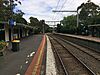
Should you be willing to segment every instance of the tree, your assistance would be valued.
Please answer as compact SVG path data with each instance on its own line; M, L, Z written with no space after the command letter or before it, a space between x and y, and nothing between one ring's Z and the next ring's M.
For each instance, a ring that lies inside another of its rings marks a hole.
M80 34L88 34L89 30L88 25L100 24L100 7L94 3L92 2L90 1L92 0L88 0L86 3L82 3L78 8L77 10L80 10L79 15L80 23L78 24L80 24L78 28L78 31L80 31ZM94 35L93 31L91 31L93 34Z
M58 33L61 32L62 27L61 24L57 24L57 31Z
M25 25L29 24L27 22L23 17L24 13L20 10L20 12L19 10L17 14L16 12L13 16L13 19L18 23L27 24Z
M18 23L28 24L27 23L27 21L23 18L24 12L20 11L22 10L18 10L15 12L13 11L17 5L18 2L20 5L21 3L21 2L17 0L0 0L0 7L1 5L0 12L0 21L7 21L12 18ZM15 3L16 1L17 3Z
M74 33L76 29L77 23L77 19L76 15L72 15L70 16L62 18L64 19L60 22L63 24L63 28L62 31L65 32L70 33Z
M96 19L97 16L100 15L100 7L89 0L90 1L85 2L87 3L83 3L78 7L78 11L80 8L79 18L82 24L83 23L85 25L97 24Z
M46 32L50 31L49 27L46 23L45 25L45 20L40 20L40 22L37 18L33 17L28 18L30 19L30 21L29 25L32 26L33 26L34 30L34 33L43 33L43 28L45 33Z
M30 24L28 25L35 27L36 25L36 28L39 24L39 20L36 18L32 17L28 18L30 19Z
M33 27L34 29L34 33L40 33L41 31L40 21L36 18L32 17L28 18L30 19L30 21L29 25Z
M15 14L13 10L14 10L17 5L15 2L15 1L19 3L20 5L21 3L21 2L17 0L0 0L0 7L1 5L0 10L0 20L3 21L8 21L11 17L12 19L14 14Z
M40 24L39 22L40 28L40 32L45 33L51 31L49 25L45 23L45 20L40 20Z

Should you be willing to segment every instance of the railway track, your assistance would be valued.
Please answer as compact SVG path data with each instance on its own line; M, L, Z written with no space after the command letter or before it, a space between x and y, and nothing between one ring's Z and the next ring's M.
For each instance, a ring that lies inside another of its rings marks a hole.
M79 61L79 57L78 59L75 55L74 57L74 53L73 55L64 45L63 46L59 40L59 43L57 39L55 40L54 38L50 38L52 45L59 59L63 69L64 73L63 75L97 75L95 73L88 68L88 66L86 66L80 59Z
M75 47L84 52L93 57L97 60L100 61L100 53L97 49L96 51L95 48L87 47L89 46L85 45L80 44L82 45L75 43L71 42L66 39L66 37L61 37L63 38L56 36L55 37L60 39L65 42ZM78 41L77 40L77 42L78 42Z
M100 54L98 52L94 51L93 51L89 48L80 46L73 43L65 40L61 38L58 37L58 36L53 38L57 39L55 40L57 41L71 53L77 58L85 65L86 65L91 72L95 75L100 75ZM53 35L52 34L52 36L53 36Z
M96 51L93 49L87 46L81 45L78 44L78 45L74 43L69 41L65 38L60 38L62 37L54 36L57 38L73 46L86 53L94 58L99 61L100 61L100 52Z

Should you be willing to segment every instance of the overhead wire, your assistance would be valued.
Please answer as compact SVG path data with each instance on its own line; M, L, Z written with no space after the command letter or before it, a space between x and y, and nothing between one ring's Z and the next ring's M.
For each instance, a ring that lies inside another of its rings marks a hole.
M74 4L73 4L75 0L72 0L68 3L69 7L68 6L69 10L70 8L74 8L75 7ZM67 12L67 14L69 13L73 13L71 12ZM72 10L74 9L72 9L70 9ZM71 6L72 5L74 6ZM74 11L74 13L75 13L75 12Z
M83 3L87 2L89 0L86 0L82 1L82 3L80 5ZM74 0L71 2L73 3ZM71 7L74 8L74 6ZM71 3L70 2L70 4L71 4ZM77 7L78 9L78 6ZM77 9L76 8L76 10L77 10Z
M89 0L85 0L82 2L87 2ZM73 2L70 2L70 4L74 3L73 1L75 0L71 1ZM73 4L73 5L74 5L75 4ZM74 6L73 7L74 9Z
M65 0L65 1L62 5L61 9L58 11L61 11L68 0ZM73 1L75 0L71 0L68 4L68 5L73 3ZM72 7L70 8L74 8L74 6L70 6L69 8ZM63 16L62 13L64 12L62 12L59 14ZM84 0L85 3L87 0ZM73 5L74 5L75 4L73 4Z
M60 2L60 0L58 0L56 8L57 9Z
M57 5L55 9L56 11L59 5L60 1L61 0L58 0ZM53 21L55 19L55 15L56 13L54 11Z
M68 0L65 0L62 5L59 11L61 11L64 7L66 3ZM56 10L59 5L60 1L60 0L59 0L57 4ZM73 3L74 0L71 0L69 4L68 2L68 5ZM57 14L54 19L57 19L59 17L57 15L59 14ZM74 8L74 6L70 6L69 9L70 7ZM60 16L62 13L63 12L60 12ZM86 1L88 0L83 0ZM58 11L57 13L59 13Z
M65 0L62 5L59 11L61 11L68 0ZM60 12L60 15L62 15L62 12ZM58 13L59 13L59 12L58 11Z
M62 5L60 10L62 10L62 9L68 0L65 0L65 1Z

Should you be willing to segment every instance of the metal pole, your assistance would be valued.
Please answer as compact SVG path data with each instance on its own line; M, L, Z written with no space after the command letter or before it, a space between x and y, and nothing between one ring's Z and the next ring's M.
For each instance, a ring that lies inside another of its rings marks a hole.
M44 26L44 22L43 25L43 35L45 33Z
M53 30L53 34L55 31L55 23L54 21Z
M0 0L0 12L2 10L3 4L2 0Z
M11 15L11 19L13 15L13 9L12 4L13 6L13 0L10 0L10 5Z
M10 7L11 13L10 17L12 20L13 16L12 18L13 14L13 10L12 6L13 2L12 4L13 0L10 0ZM11 40L14 40L14 30L12 26L11 29Z
M77 11L77 29L79 25L79 18L78 9Z

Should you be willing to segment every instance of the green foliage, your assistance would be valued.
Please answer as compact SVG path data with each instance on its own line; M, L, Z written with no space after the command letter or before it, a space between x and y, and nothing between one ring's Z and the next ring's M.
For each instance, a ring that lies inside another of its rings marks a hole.
M64 25L63 26L59 25L57 25L57 29L59 32L70 33L74 33L76 29L77 21L77 16L76 15L72 15L70 16L62 18L64 19L60 22Z
M37 33L35 34L40 33L41 29L39 24L39 20L36 18L32 17L28 18L30 19L30 21L29 25L33 27L34 29L34 33Z
M27 26L27 21L22 17L24 13L22 12L14 14L13 18L14 18L17 23L19 23L26 24Z
M75 33L88 35L89 31L88 25L100 24L100 6L97 5L92 2L90 1L92 0L88 0L86 3L82 3L77 9L79 12L79 24L78 29L76 24L78 23L76 23L77 21L77 16L75 15L68 16L63 18L62 22L61 20L62 27L61 25L57 25L57 30L58 32L69 33Z
M88 35L90 31L89 30L88 25L91 25L100 24L100 7L92 2L90 1L92 0L88 0L86 3L82 3L78 8L77 10L80 10L79 14L79 18L80 20L78 30L77 28L78 34L83 34ZM90 32L94 33L92 31ZM95 34L93 34L93 35L94 35Z
M3 41L0 41L0 50L1 50L5 47L7 43Z
M36 18L32 17L28 18L30 19L30 24L29 25L34 27L38 27L39 25L39 20Z
M81 10L79 14L79 18L82 23L84 23L84 25L86 25L97 24L98 23L97 20L97 18L98 20L100 16L98 18L98 14L99 16L100 14L100 7L89 0L88 2L83 4L84 5L79 6L78 8Z
M57 24L57 29L56 27L57 31L57 32L61 32L62 28L61 24Z
M35 34L39 33L43 33L43 26L45 31L45 32L49 32L50 30L49 31L49 27L46 23L45 25L45 20L40 20L40 22L37 18L31 17L30 16L30 21L29 25L32 26L33 26L34 30L34 33L37 33Z
M8 0L0 0L0 21L8 21L9 19L14 17L15 13L13 11L17 5L15 2L18 2L19 4L22 3L16 0L12 0L11 2Z
M6 21L8 19L8 15L10 15L10 9L9 2L7 1L3 1L1 0L0 5L1 5L0 10L0 20L2 21Z

